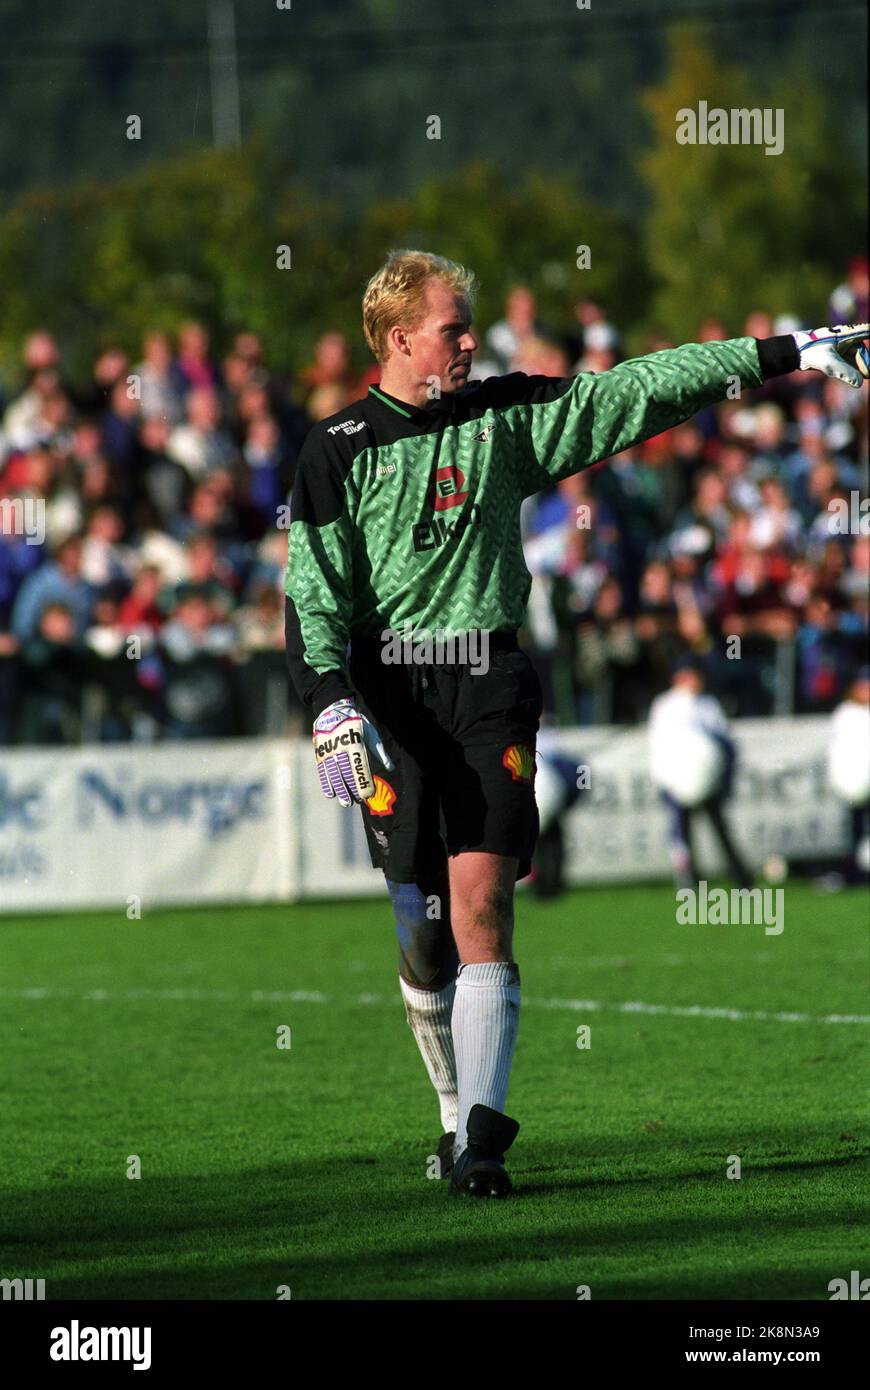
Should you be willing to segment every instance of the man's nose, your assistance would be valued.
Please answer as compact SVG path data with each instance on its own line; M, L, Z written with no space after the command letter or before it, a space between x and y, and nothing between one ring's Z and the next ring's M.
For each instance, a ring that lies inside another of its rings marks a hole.
M473 332L469 330L462 337L460 346L462 351L469 352L473 352L478 349L479 343Z

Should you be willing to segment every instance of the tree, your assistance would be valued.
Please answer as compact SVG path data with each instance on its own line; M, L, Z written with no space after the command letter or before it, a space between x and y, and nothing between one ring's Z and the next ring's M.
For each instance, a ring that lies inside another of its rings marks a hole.
M601 298L617 320L629 320L642 311L647 288L638 239L626 221L583 198L569 181L530 173L520 185L509 184L491 165L477 161L452 174L424 179L413 197L372 204L360 223L336 203L318 197L286 166L255 141L240 150L198 152L138 171L119 183L24 194L0 220L0 278L6 287L0 337L0 367L11 380L24 335L42 324L58 334L69 369L82 373L96 348L114 340L135 354L146 328L171 330L191 316L204 320L221 348L242 325L263 334L273 366L293 372L305 364L317 335L330 327L345 331L361 364L367 360L359 313L365 283L394 245L418 245L468 263L483 284L477 323L485 326L500 315L505 291L513 280L524 280L538 290L543 318L557 329L567 328L574 298L590 295ZM583 242L593 248L591 269L576 269L576 247ZM290 269L278 268L278 247L290 247Z
M664 332L681 340L693 337L700 317L710 314L721 316L731 332L739 332L749 310L766 307L773 313L793 312L809 323L819 320L848 255L864 243L861 172L850 169L834 136L819 85L794 71L763 88L741 71L722 64L694 30L678 29L672 37L670 69L661 85L646 92L645 103L655 134L655 146L639 161L652 198L645 226L645 249L656 286L652 301L653 319ZM697 111L702 99L712 108L769 108L783 111L784 143L782 153L768 156L758 144L677 144L677 113L686 108Z
M412 197L373 205L363 223L359 237L366 264L375 269L392 246L415 246L432 250L468 265L477 274L481 287L476 319L481 326L490 324L502 314L505 293L513 282L527 283L537 292L542 318L557 331L569 328L573 303L582 296L600 299L617 322L633 321L644 310L649 287L640 243L631 222L584 197L570 179L531 171L519 182L509 182L494 164L474 160L456 172L423 181ZM577 269L577 245L588 245L592 251L590 269Z

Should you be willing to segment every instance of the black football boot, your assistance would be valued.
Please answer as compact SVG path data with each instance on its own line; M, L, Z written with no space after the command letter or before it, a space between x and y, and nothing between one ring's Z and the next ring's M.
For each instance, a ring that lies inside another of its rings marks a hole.
M505 1197L512 1191L512 1183L504 1165L504 1154L514 1141L520 1127L517 1122L504 1114L481 1104L475 1104L469 1113L467 1125L467 1146L454 1164L449 1191L452 1196Z
M442 1134L439 1140L436 1152L440 1163L440 1179L446 1179L451 1175L454 1165L454 1153L455 1131L450 1131Z

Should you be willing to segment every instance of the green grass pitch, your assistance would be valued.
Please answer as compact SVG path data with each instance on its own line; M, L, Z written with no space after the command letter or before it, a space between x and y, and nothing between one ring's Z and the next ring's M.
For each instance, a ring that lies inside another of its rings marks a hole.
M867 1128L864 1108L867 896L859 890L820 899L804 884L785 888L785 931L768 937L762 927L677 925L672 891L659 887L581 890L548 904L518 894L516 947L525 999L508 1108L523 1124L509 1164L518 1193L507 1202L457 1201L425 1174L439 1134L437 1106L401 1007L395 974L393 925L387 901L145 912L140 922L116 912L0 919L2 1031L2 1277L44 1277L47 1298L272 1299L287 1285L293 1299L574 1299L585 1284L594 1299L828 1299L828 1281L866 1267ZM577 1048L577 1027L591 1025L591 1047ZM740 1180L725 1177L730 1155L741 1159ZM141 1179L127 1178L129 1156L141 1160ZM278 1049L276 1030L290 1027L291 1047Z

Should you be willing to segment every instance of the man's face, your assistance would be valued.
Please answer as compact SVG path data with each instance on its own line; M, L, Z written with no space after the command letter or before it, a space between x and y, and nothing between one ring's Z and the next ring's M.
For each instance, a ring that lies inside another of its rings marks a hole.
M213 574L216 556L214 545L208 541L203 541L191 547L189 554L189 577L195 582L202 582L210 578Z
M54 643L67 645L72 642L75 634L74 622L71 613L61 605L50 605L43 611L39 624L41 635L47 640Z
M405 340L409 349L409 362L421 384L435 378L439 381L442 393L449 394L463 387L467 382L474 352L479 342L470 330L472 315L469 303L463 296L454 293L443 280L432 278L425 286L426 316L416 329L405 331Z
M69 540L57 553L56 558L58 566L69 576L76 576L79 571L82 555L81 543L76 540Z
M205 600L198 596L191 596L178 604L175 615L176 620L193 634L201 634L207 631L211 623L211 616L209 606Z

